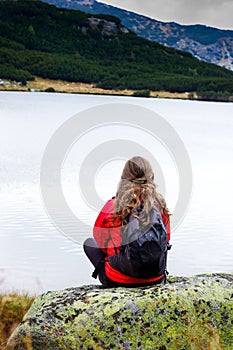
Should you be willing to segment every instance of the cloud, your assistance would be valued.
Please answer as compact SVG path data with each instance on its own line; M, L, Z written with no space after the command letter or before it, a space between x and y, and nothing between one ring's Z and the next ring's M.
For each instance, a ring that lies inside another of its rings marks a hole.
M184 24L195 24L199 23L221 28L229 29L233 29L232 13L233 13L233 0L101 0L104 2L119 7L131 10L132 11L137 12L162 21L173 21Z

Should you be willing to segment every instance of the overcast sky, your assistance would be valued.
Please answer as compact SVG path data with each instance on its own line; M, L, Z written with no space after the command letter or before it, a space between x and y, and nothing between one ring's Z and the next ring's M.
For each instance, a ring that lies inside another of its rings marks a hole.
M233 30L233 0L98 0L98 1L138 13L163 21L174 21L183 24L203 24L219 28L228 29Z

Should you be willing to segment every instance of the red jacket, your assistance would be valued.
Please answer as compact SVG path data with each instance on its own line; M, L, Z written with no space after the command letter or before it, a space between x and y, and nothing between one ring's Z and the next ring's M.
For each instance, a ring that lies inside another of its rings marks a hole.
M106 202L96 220L93 230L93 234L96 241L99 246L103 251L106 255L105 269L106 275L111 280L119 283L128 284L140 284L144 283L153 282L162 278L163 276L158 277L150 279L140 279L122 274L122 273L115 269L111 267L108 261L108 256L120 253L120 246L122 241L121 232L121 228L122 224L120 218L113 219L114 211L113 204L114 206L114 198ZM169 217L162 212L160 212L165 226L168 234L168 241L170 241L170 226Z

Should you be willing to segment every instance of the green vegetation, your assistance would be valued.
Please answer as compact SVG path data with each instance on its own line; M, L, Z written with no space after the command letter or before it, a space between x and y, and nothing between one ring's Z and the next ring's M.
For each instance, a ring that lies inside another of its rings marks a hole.
M218 92L211 90L213 91L199 91L198 94L198 99L200 99L206 101L219 101L223 102L232 101L232 97L230 93L227 91L216 91Z
M58 79L75 82L91 83L100 88L121 90L126 89L141 91L155 91L186 92L201 91L203 96L205 91L212 91L218 94L223 91L225 96L233 94L233 72L212 64L201 62L186 52L175 50L138 37L131 32L125 33L118 18L108 15L89 15L80 11L60 9L39 1L18 0L14 1L0 1L0 78L15 80L25 85L27 80L33 80L35 76L51 79ZM104 30L104 21L109 21L110 25L117 27L117 33ZM95 17L101 19L96 29L90 24L89 17Z
M150 90L144 90L140 91L135 91L133 94L134 97L150 97Z
M54 88L53 87L49 87L47 88L43 91L48 92L53 92L51 93L56 92Z
M28 296L30 295L24 294L20 295L15 293L9 294L0 294L0 349L5 349L6 342L10 335L22 320L23 317L30 307L34 299L35 298Z

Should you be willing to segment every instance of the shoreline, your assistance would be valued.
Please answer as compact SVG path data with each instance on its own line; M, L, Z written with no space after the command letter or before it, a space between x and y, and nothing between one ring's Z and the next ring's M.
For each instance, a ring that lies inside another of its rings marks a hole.
M200 102L233 103L233 95L225 97L220 94L220 96L204 96L198 95L198 93L194 91L192 92L176 92L162 91L140 90L131 90L127 89L123 90L109 89L98 88L94 84L78 82L70 82L59 80L46 79L39 77L35 77L35 80L27 81L26 86L19 82L4 79L4 80L0 78L0 92L8 92L12 91L17 92L44 92L53 93L76 94L80 94L106 96L112 96L148 98L154 98L180 100L193 101Z
M104 89L95 87L95 84L84 83L74 82L70 82L58 80L46 79L38 77L35 77L35 80L29 81L25 87L20 83L4 79L4 84L0 84L0 91L11 91L34 92L50 92L76 94L86 94L101 95L120 96L145 97L162 98L194 100L198 100L197 94L193 93L192 98L190 98L190 93L186 92L182 93L174 93L167 91L148 91L149 95L147 96L143 96L143 93L148 90L124 90ZM51 91L46 91L48 89Z
M20 292L15 291L15 292L4 293L0 292L0 350L5 350L7 341L12 333L21 322L23 317L29 309L32 303L36 297L35 295L29 295L28 293Z

